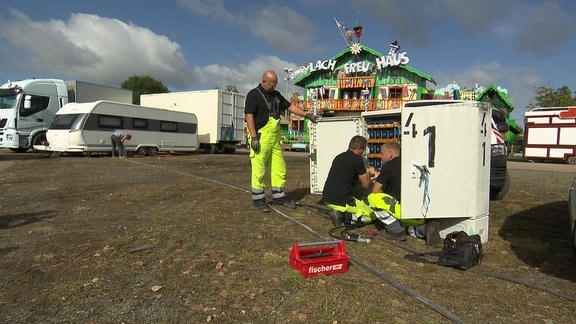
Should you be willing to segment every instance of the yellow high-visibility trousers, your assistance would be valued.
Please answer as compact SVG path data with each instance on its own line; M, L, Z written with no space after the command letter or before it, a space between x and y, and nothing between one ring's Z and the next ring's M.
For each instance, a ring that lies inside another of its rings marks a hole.
M404 227L413 226L417 226L425 224L425 220L420 218L418 219L403 219L401 212L401 205L395 198L388 194L380 192L376 193L370 193L367 197L368 202L373 209L384 210L399 221Z
M272 198L277 199L285 197L284 189L286 181L286 164L283 155L283 149L281 144L280 127L279 120L270 117L266 125L258 130L260 145L260 151L256 152L250 147L251 173L251 187L253 200L265 199L265 177L267 169L270 168L270 176L272 191Z
M352 220L355 222L362 217L364 222L368 223L372 221L376 218L372 209L366 204L363 201L353 197L355 205L351 205L347 204L344 206L334 204L326 203L328 207L339 212L348 213L352 215Z

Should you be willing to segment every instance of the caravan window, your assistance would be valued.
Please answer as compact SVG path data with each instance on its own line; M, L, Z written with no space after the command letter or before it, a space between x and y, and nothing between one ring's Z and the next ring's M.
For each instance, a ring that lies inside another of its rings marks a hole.
M160 121L160 129L161 131L172 132L177 132L178 130L177 123L175 122L164 121Z
M119 129L123 128L122 117L120 116L98 115L98 125L99 127L110 128L117 128Z
M147 119L135 118L133 120L133 128L136 129L148 129L148 121Z
M61 130L74 129L80 129L82 122L87 114L64 114L62 115L56 115L56 116L50 125L48 129L57 129Z

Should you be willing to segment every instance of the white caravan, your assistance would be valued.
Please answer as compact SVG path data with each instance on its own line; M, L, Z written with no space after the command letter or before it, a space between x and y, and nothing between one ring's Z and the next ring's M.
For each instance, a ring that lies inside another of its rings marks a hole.
M194 152L198 149L197 126L197 117L191 113L178 112L107 101L97 101L88 103L71 103L66 105L58 111L47 132L48 145L44 147L33 147L37 150L42 150L54 152L86 153L95 152L111 152L111 135L116 129L132 134L131 140L125 142L125 148L127 152L134 152L140 155L155 155L161 152Z

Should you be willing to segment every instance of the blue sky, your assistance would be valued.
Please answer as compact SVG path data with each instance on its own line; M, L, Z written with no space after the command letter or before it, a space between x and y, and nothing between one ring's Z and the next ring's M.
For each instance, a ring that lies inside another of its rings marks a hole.
M429 89L438 89L455 80L462 88L493 83L507 89L515 110L512 117L520 121L538 86L560 87L565 85L576 92L574 56L576 52L576 0L537 1L533 0L441 0L431 1L409 0L359 0L353 1L313 0L270 1L180 0L126 0L70 1L22 0L2 3L0 10L0 81L45 77L87 81L118 86L131 75L149 75L161 81L173 91L209 89L233 84L244 93L259 83L263 71L269 68L275 69L281 78L278 90L285 92L283 68L296 68L307 62L327 59L344 49L346 45L333 18L351 28L358 22L363 28L361 43L382 53L387 53L391 42L397 40L410 57L409 65L430 75L438 82L437 86L429 85ZM289 92L300 89L289 84Z

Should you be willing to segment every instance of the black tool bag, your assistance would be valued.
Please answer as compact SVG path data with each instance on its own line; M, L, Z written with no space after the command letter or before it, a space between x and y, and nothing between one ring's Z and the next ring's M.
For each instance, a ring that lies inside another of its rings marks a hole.
M444 245L440 253L439 260L439 265L457 268L462 270L466 270L480 263L483 257L483 252L481 238L479 234L468 235L463 231L455 231L455 232L448 234L444 240Z

